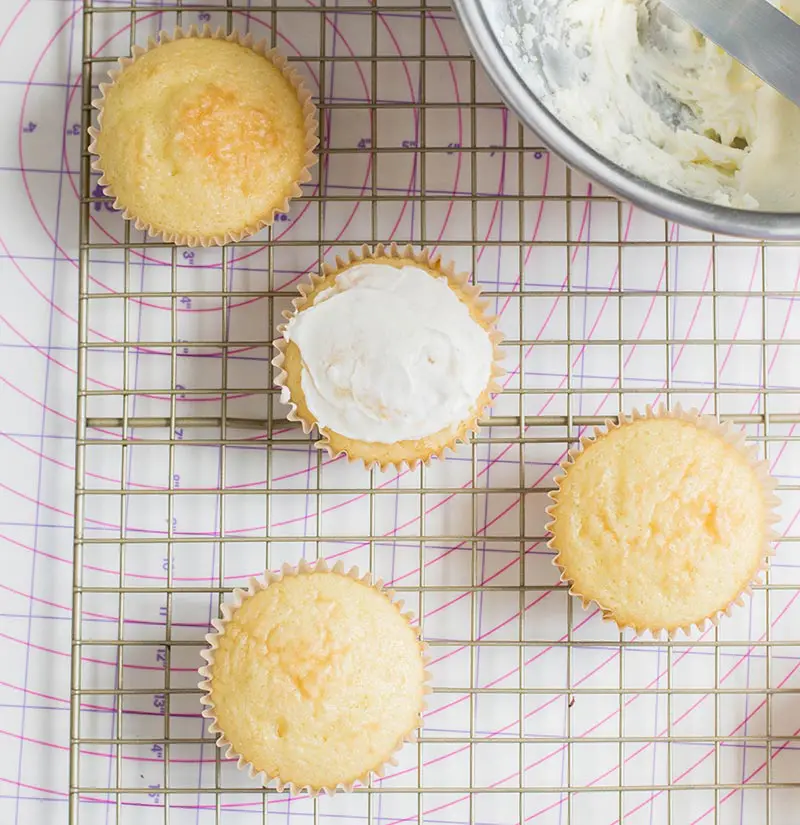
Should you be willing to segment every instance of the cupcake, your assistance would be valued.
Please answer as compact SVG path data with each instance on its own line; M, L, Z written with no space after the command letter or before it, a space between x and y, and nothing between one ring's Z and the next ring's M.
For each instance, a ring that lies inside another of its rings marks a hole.
M234 590L234 601L222 607L222 620L213 622L217 631L206 637L211 647L202 654L208 664L201 668L204 716L212 721L209 731L219 734L217 744L253 777L263 773L266 782L275 779L279 790L333 793L338 788L351 790L355 782L367 782L370 774L382 775L386 764L396 764L392 755L419 729L427 689L422 642L401 605L367 575L360 578L356 568L346 573L340 562L331 571L322 560L313 568L304 562L297 568L285 567L280 575L266 574L263 580L252 579L248 591Z
M743 434L697 413L661 408L608 423L581 441L580 448L570 451L549 508L550 547L556 551L555 562L572 593L582 599L584 606L596 601L606 618L638 632L649 631L656 635L705 626L741 602L764 569L769 555L777 502L766 462L755 461L755 448L746 447Z
M316 426L322 438L317 445L370 466L413 467L443 453L478 430L478 421L498 388L501 337L478 297L480 291L437 256L380 245L373 251L350 252L346 262L339 258L300 289L301 297L294 301L294 311L285 313L287 323L279 328L276 384L281 387L281 399L290 405L289 420L300 421L306 433Z
M309 92L281 54L235 32L226 37L207 28L201 32L176 30L173 37L161 32L158 43L150 39L147 50L136 46L131 58L121 60L119 69L110 73L112 83L101 85L102 97L92 103L99 110L98 129L90 128L91 144L88 150L98 157L92 167L102 173L100 183L106 194L115 198L114 206L139 228L177 244L205 246L239 240L272 223L276 214L288 211L290 199L301 195L300 184L310 180L309 167L315 163L316 113Z

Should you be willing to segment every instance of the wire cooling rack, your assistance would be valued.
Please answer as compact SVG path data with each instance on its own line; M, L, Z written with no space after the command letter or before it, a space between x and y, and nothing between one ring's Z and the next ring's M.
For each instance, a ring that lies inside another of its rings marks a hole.
M797 547L800 326L794 304L800 273L799 249L716 238L643 215L570 172L507 114L467 50L450 9L440 4L294 1L271 5L223 2L199 5L85 0L81 134L92 120L91 100L112 62L161 28L205 24L252 31L285 51L319 97L321 161L303 197L271 231L223 249L188 250L149 240L121 221L101 194L84 145L82 165L70 802L71 824L272 822L639 824L796 823L799 798L800 663ZM266 568L320 555L369 568L400 591L423 621L435 687L420 742L406 747L386 777L352 794L313 800L265 791L220 757L200 715L196 670L205 633L227 591ZM557 464L584 429L619 411L657 402L695 406L745 427L780 479L784 522L769 583L720 627L663 644L616 631L567 596L545 545L543 512ZM271 344L276 324L306 274L349 247L391 240L434 248L474 274L501 316L508 370L502 394L479 436L444 461L413 472L369 472L319 453L285 415L272 386Z

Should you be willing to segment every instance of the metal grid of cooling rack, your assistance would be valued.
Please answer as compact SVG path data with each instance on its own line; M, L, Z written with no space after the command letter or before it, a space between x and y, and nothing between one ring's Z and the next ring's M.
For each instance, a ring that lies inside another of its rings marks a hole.
M544 504L558 460L584 429L623 409L661 401L694 405L743 425L779 473L786 511L779 560L791 559L796 537L791 467L798 442L797 331L792 316L798 251L711 237L641 215L566 170L507 116L465 49L444 48L440 29L453 20L448 7L423 4L237 3L177 4L85 0L82 95L84 134L93 117L89 103L112 61L161 27L200 24L256 28L287 52L318 92L322 162L288 224L222 250L183 250L145 238L111 214L82 151L74 591L72 648L70 822L356 822L606 823L793 823L798 801L796 713L800 648L787 628L800 590L791 563L773 567L768 584L722 628L665 644L618 634L575 604L558 585L544 545ZM195 675L204 630L227 591L264 567L324 555L368 567L395 585L422 617L433 660L434 691L423 734L386 778L345 797L293 800L253 785L221 758L200 719ZM271 386L270 340L300 276L345 247L388 240L434 246L471 270L501 314L509 368L505 389L480 435L451 459L414 472L382 475L327 460L286 418ZM381 91L410 66L412 92L403 97ZM334 91L334 72L360 84L359 99ZM454 163L466 185L442 187L439 173ZM501 184L493 190L482 181L485 166L502 164ZM456 94L438 91L442 75L458 78ZM412 185L391 186L392 174L409 168ZM362 123L340 141L341 118ZM489 255L511 278L486 274ZM363 170L363 182L355 197L346 182ZM414 129L404 132L391 117L400 111ZM501 125L502 139L483 127L489 119ZM459 120L455 140L442 116ZM93 710L111 710L111 728ZM97 771L91 756L109 756Z

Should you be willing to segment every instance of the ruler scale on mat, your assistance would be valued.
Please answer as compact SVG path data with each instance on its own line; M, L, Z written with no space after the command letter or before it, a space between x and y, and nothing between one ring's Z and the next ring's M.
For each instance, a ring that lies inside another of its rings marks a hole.
M3 166L14 200L3 223L3 345L4 551L4 753L0 823L69 821L72 825L282 823L422 823L660 825L794 822L800 795L797 690L800 685L797 464L800 319L795 302L800 250L712 237L644 215L568 171L507 113L468 54L456 21L446 5L291 2L166 4L104 0L13 1L1 10L0 80L11 112ZM316 801L263 790L222 759L199 715L196 669L204 635L228 592L265 568L320 555L371 569L398 590L424 622L434 686L422 736L383 779L350 795ZM583 431L617 412L661 401L698 407L741 424L771 461L782 487L782 538L768 584L717 630L662 645L619 633L567 597L545 548L544 509L557 464ZM415 472L372 474L316 451L275 397L270 364L275 325L309 271L350 247L388 240L427 245L474 274L502 320L508 369L503 392L479 437L443 462ZM289 55L320 101L322 152L312 185L272 231L222 250L176 249L136 233L103 199L85 153L90 102L109 67L161 28L207 24L253 30Z

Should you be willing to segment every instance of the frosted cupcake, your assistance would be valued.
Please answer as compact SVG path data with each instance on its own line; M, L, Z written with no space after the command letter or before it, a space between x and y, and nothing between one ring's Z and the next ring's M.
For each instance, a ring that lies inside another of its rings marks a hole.
M766 464L755 460L754 449L746 447L742 433L696 413L661 409L612 422L581 441L581 448L571 451L548 512L552 519L548 527L562 578L585 604L595 601L606 616L621 627L671 633L714 622L734 604L740 604L767 564L777 501Z
M311 284L300 288L301 298L296 300L276 344L279 354L274 362L282 400L292 406L288 418L300 421L307 433L316 425L322 437L319 443L333 455L344 454L369 466L412 466L439 456L478 429L478 421L499 388L495 380L501 375L498 330L467 278L428 253L378 246L374 252L350 253L347 262L337 258L335 266L325 266L321 276L313 276Z
M158 44L151 39L146 50L136 46L131 58L122 60L110 84L101 84L102 97L92 103L99 110L98 129L91 129L90 151L98 157L92 167L103 173L99 183L137 228L179 244L207 245L239 240L272 223L276 214L288 211L290 199L301 195L300 184L310 180L309 167L315 163L316 116L309 92L281 54L235 32L227 37L206 27L202 32L177 30L172 38L162 31Z
M210 731L219 734L217 744L253 776L262 773L267 781L275 780L279 790L333 793L338 788L351 790L355 782L366 782L371 774L383 775L386 764L394 764L394 754L420 727L427 679L420 637L400 603L367 576L360 577L355 569L346 574L341 562L331 571L323 561L312 568L304 562L297 568L285 567L280 575L267 574L264 580L252 580L248 591L234 591L235 601L223 607L223 620L215 622L216 632L207 637L210 647L203 655L209 664L201 669L204 716L212 720Z

